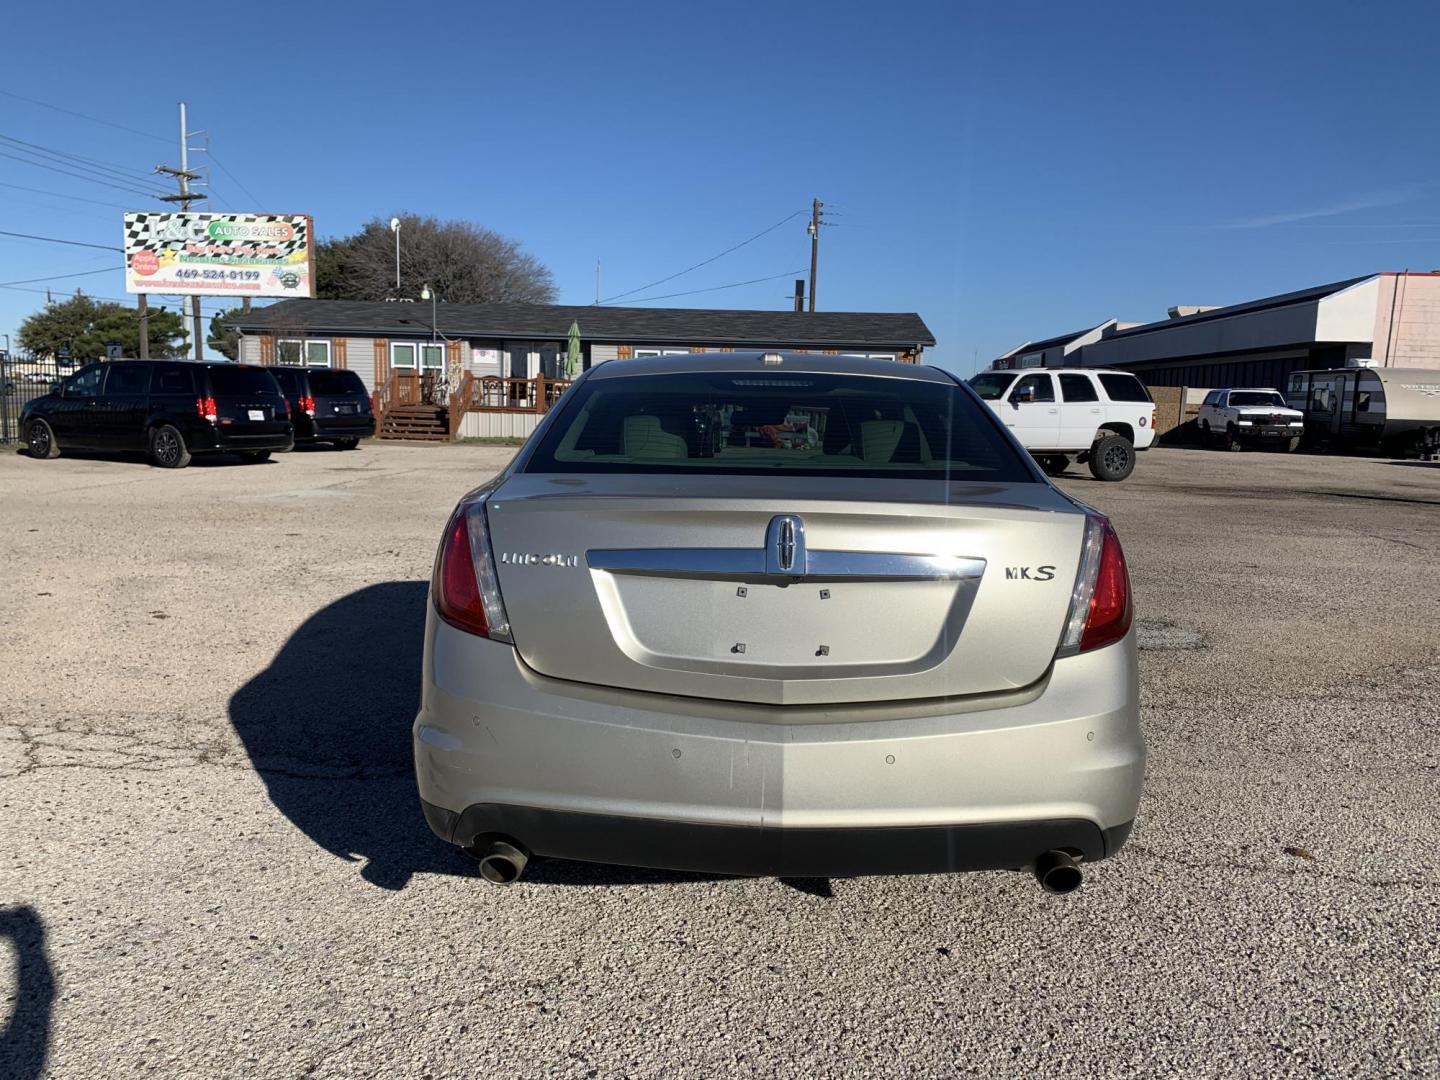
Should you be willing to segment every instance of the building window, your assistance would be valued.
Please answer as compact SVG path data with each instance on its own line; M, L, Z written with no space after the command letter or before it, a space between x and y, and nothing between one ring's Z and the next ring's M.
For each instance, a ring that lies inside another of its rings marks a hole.
M415 373L418 369L420 373L441 372L444 368L444 345L439 343L401 342L392 342L390 346L390 358L392 370Z
M288 366L331 367L331 341L324 339L282 339L277 344L276 360L278 364Z
M870 353L848 352L840 354L845 357L880 360L895 361L897 357L895 353Z
M633 357L637 359L641 358L654 357L673 355L683 355L687 354L689 350L683 349L666 349L644 348L638 348L634 350Z

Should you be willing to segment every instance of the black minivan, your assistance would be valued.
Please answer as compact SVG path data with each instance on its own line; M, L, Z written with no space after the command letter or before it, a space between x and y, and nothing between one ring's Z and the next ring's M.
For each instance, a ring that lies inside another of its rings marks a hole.
M354 450L361 439L375 435L375 423L368 392L359 376L352 371L319 367L278 367L270 368L289 403L297 444L310 444L327 441L340 450Z
M32 399L22 411L21 428L32 458L53 458L62 450L146 451L156 466L182 469L197 453L238 453L248 462L266 461L272 451L289 450L294 438L289 405L268 368L235 364L168 360L121 360L88 364L53 388L49 395Z

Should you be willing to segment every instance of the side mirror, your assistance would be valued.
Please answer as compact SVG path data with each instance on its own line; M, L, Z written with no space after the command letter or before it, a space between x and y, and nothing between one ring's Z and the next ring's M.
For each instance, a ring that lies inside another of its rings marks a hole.
M51 385L49 392L49 396L60 396L62 392L62 385L59 383L55 383Z
M1033 403L1035 399L1035 392L1033 387L1026 387L1016 391L1011 397L1011 402L1013 406L1017 407L1021 404L1026 403Z

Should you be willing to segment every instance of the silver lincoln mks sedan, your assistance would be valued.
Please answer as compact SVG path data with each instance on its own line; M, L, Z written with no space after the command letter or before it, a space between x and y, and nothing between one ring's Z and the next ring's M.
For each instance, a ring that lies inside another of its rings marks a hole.
M436 555L426 630L422 703L413 734L422 810L436 834L476 855L486 880L511 883L534 856L744 875L821 876L1030 868L1050 892L1078 888L1082 864L1115 854L1135 820L1144 767L1130 585L1119 541L1106 518L1056 489L974 392L944 370L886 362L782 353L708 354L607 363L589 371L571 387L503 473L459 501Z

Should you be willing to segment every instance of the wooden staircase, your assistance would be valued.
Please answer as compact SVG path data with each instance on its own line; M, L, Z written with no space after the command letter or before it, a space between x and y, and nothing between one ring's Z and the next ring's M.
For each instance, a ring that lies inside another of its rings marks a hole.
M449 413L445 406L430 404L401 404L392 406L384 410L378 435L382 439L424 441L450 441Z

